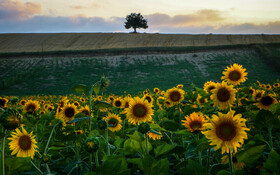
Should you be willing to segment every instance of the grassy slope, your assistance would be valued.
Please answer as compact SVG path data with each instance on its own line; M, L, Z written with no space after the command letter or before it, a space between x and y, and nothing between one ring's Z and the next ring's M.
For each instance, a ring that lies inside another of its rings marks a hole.
M17 58L1 59L0 70L0 95L16 95L39 94L60 94L71 93L70 88L76 84L85 84L90 85L99 79L102 74L106 75L110 81L110 85L106 92L120 94L126 91L130 94L150 88L158 87L165 90L180 83L184 84L187 88L192 82L201 88L205 82L210 80L214 81L218 81L222 75L222 71L228 66L234 63L242 64L247 70L248 74L248 79L247 84L254 82L258 80L265 83L271 83L280 77L280 72L274 69L261 58L259 54L252 49L236 49L232 50L221 50L205 51L194 53L177 54L147 55L108 56L100 57L82 57L38 58L28 58L30 59ZM272 49L274 55L280 55L280 47Z

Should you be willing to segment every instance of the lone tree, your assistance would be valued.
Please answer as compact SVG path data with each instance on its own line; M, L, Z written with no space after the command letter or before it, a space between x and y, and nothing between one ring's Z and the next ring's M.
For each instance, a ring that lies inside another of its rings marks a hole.
M136 28L144 28L144 29L148 28L147 21L147 19L143 19L145 18L139 13L138 14L136 13L132 13L129 15L127 15L125 24L125 28L127 29L132 28L134 29L134 33L138 33L136 32Z

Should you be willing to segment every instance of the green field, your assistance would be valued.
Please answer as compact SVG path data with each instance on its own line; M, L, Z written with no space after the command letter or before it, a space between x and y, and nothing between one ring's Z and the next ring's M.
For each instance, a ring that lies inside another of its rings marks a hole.
M201 88L205 82L210 80L215 81L219 81L225 67L235 63L241 64L247 69L248 75L247 85L258 80L264 83L271 83L280 78L280 72L277 66L270 60L252 48L237 48L235 49L219 49L180 54L164 54L132 55L110 56L101 56L87 57L83 56L51 57L13 58L2 58L0 65L0 95L21 95L44 94L65 94L72 93L71 87L77 84L83 84L90 85L99 80L101 75L106 75L111 82L106 92L109 93L121 94L124 90L128 93L134 93L145 90L147 88L151 89L157 87L164 90L172 87L178 84L183 84L186 88L192 83ZM273 59L279 59L280 51L279 47L270 47L269 54L273 56Z

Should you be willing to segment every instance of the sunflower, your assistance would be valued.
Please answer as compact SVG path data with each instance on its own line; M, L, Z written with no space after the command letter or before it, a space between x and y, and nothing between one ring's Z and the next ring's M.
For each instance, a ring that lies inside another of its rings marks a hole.
M156 101L157 102L157 106L160 107L158 108L162 110L162 105L164 105L164 97L160 97L162 96L158 97Z
M81 107L79 111L81 113L83 113L87 116L89 116L89 107L87 104L85 107Z
M60 115L63 121L67 123L68 122L74 119L75 114L76 116L77 111L77 107L73 104L66 104L68 105L64 105L64 108L63 106L61 113L60 111Z
M138 98L140 97L136 97L132 99L131 99L129 103L129 108L126 108L125 111L127 115L127 118L129 122L135 125L140 123L142 122L151 121L152 119L153 111L152 107L154 106L147 101L143 99Z
M165 95L166 100L167 100L173 104L171 105L175 105L180 103L184 98L185 91L181 89L177 88L173 87L175 88L169 89L168 89Z
M154 88L154 93L156 93L156 94L160 92L159 88Z
M237 147L241 147L244 142L244 139L247 139L247 133L244 131L249 131L249 130L246 126L245 121L246 123L246 119L242 118L242 114L240 114L234 115L235 111L229 111L227 114L223 114L219 112L218 111L218 116L214 115L212 115L212 119L211 119L210 123L205 124L206 128L210 130L204 131L201 132L206 136L206 138L210 140L210 145L215 145L214 149L216 150L221 148L223 155L225 152L229 153L229 149L234 150L234 152L237 152Z
M36 152L37 152L36 148L38 148L36 144L37 143L34 137L36 136L34 134L32 137L32 132L28 134L26 130L22 127L22 133L17 127L16 131L11 133L11 136L13 136L7 139L12 141L9 143L9 147L12 151L11 155L13 155L17 154L17 157L31 157L32 160Z
M34 113L34 112L39 110L40 109L40 105L38 101L34 100L28 100L24 106L23 109L24 112L30 113Z
M241 83L245 82L247 78L248 77L246 77L248 73L244 71L246 71L246 69L241 66L243 65L239 65L235 63L234 64L230 66L232 67L227 67L223 73L225 75L221 77L221 80L224 80L230 84L235 85L239 85Z
M209 97L213 100L214 104L214 106L218 106L219 109L222 110L226 109L232 106L232 105L236 99L235 96L236 91L233 87L232 85L228 85L224 82L220 83L218 83L216 84L216 88L211 91L212 93L213 94Z
M80 100L80 102L85 103L85 98L81 97Z
M263 90L256 90L253 96L253 100L256 101L258 100L264 95L265 91Z
M267 84L265 88L267 89L265 90L271 90L272 88L273 87L269 84Z
M254 90L251 86L249 89L249 94L254 95L255 93L255 88Z
M129 97L125 97L123 100L123 107L125 108L129 108L129 102L131 98Z
M81 104L77 101L73 101L75 102L73 104L77 107L81 106L79 105Z
M216 88L216 83L211 81L207 81L204 85L204 87L203 87L205 92L207 93L211 93L211 89L212 90Z
M117 115L116 114L108 113L107 117L105 117L102 119L106 121L108 125L108 129L113 132L119 132L117 131L121 130L122 126L121 124L122 122L121 118Z
M99 95L98 97L97 95L97 100L102 101L103 99L103 97Z
M115 98L113 102L113 106L119 108L123 107L123 100L119 97L117 98Z
M260 109L271 110L271 106L272 104L276 104L277 102L277 100L270 94L266 95L265 95L260 98L258 103L255 103L256 106Z
M199 105L203 105L204 103L208 102L207 98L202 98L202 97L199 93L196 100Z
M2 97L4 98L0 97L0 107L4 108L5 107L7 106L8 100L9 99Z
M206 117L201 113L200 112L198 113L194 112L188 116L185 116L185 119L187 120L182 120L182 125L186 127L188 131L193 132L198 131L205 130L205 126L203 125L208 121L204 118Z
M107 99L107 103L108 102L112 104L115 98L113 98L115 97L111 95L111 97L110 95Z
M163 133L159 132L158 132L159 134L154 133L155 132L150 131L149 133L148 131L148 137L153 139L154 140L159 140L164 136L160 135L158 135Z
M232 156L232 160L234 167L235 170L240 170L242 169L246 166L244 162L238 162L238 160L235 156L236 153L235 152ZM229 159L228 155L224 155L221 159L222 159L221 163L223 164L227 164L229 163Z
M21 123L22 116L17 110L13 109L6 109L0 116L0 124L1 122L4 128L9 130L13 130L20 126L20 121Z
M182 89L184 87L183 84L178 84L176 87L180 89Z
M148 95L144 95L143 98L145 100L147 100L150 104L154 104L153 103L154 100L152 96L147 94Z
M280 83L274 83L273 86L275 88L279 88L280 87Z
M24 106L26 104L26 100L23 99L19 102L21 106Z
M169 108L170 107L172 107L173 106L171 102L168 100L164 100L164 105Z

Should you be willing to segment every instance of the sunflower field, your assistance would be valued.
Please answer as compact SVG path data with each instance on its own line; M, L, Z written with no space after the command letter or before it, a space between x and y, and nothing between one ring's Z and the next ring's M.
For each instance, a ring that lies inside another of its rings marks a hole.
M109 86L109 80L103 76L89 88L83 84L72 86L73 94L63 96L59 95L5 96L0 96L0 135L1 143L0 174L68 174L76 175L80 174L91 175L163 175L167 174L180 175L201 175L215 174L222 175L232 174L240 175L251 174L274 175L280 174L280 95L280 83L278 79L272 84L264 84L258 81L248 86L243 86L248 74L243 66L235 63L221 72L221 82L206 81L202 89L193 84L188 89L182 84L163 90L158 88L150 89L134 94L123 93L123 95L105 94L104 90Z

